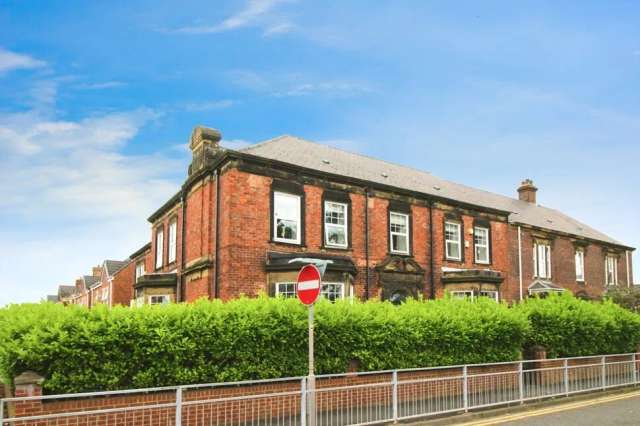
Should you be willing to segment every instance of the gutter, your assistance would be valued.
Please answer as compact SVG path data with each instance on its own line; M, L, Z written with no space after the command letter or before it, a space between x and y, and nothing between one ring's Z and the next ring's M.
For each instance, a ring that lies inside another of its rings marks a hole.
M429 200L429 223L430 245L430 299L435 299L435 274L434 267L435 269L434 254L434 243L433 220L433 208L434 204L432 200Z
M626 252L626 260L627 280L627 287L631 287L632 286L631 281L630 262L630 254L628 250Z
M519 300L522 301L523 299L523 282L522 259L522 243L521 230L521 226L518 226L518 246L519 278Z
M176 300L178 303L182 302L183 296L183 288L185 279L184 275L184 271L186 264L186 204L187 202L186 191L181 191L181 199L182 203L181 216L182 214L181 223L182 221L181 230L181 250L180 275L179 279L177 283L176 296Z
M214 268L213 285L212 294L215 299L219 298L219 267L220 263L219 258L220 251L219 249L220 243L219 239L220 235L220 212L221 206L220 187L220 167L214 171L214 175L216 180L216 208L215 231L215 258L214 262L215 264Z
M366 268L365 296L365 300L369 300L370 271L369 252L369 216L368 211L369 193L369 189L365 187L365 246Z

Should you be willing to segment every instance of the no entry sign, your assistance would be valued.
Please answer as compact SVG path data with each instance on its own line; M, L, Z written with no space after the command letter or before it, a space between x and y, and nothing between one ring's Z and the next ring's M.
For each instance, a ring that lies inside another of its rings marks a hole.
M309 264L303 267L298 274L297 285L297 295L300 301L306 305L312 305L317 299L320 293L321 287L321 275L319 269L314 265Z

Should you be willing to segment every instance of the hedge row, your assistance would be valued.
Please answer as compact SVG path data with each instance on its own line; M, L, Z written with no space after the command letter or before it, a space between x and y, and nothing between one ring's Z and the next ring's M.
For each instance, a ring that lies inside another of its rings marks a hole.
M261 298L238 300L226 303L202 301L191 305L150 306L134 309L64 307L56 304L14 305L0 310L0 375L8 379L30 369L46 377L44 387L48 393L58 393L281 377L305 375L307 366L307 310L296 300ZM610 303L592 304L567 297L556 297L543 300L531 300L513 309L486 299L475 302L450 299L422 302L409 302L399 307L379 302L355 303L318 303L316 311L316 356L318 373L343 373L354 359L362 370L372 370L515 360L528 345L539 344L549 347L552 354L567 355L630 352L640 340L640 317Z

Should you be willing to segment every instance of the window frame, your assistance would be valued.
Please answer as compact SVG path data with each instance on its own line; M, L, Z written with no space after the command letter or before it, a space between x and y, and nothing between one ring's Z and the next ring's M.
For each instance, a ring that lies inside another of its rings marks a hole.
M161 269L164 265L164 226L159 226L155 232L155 249L154 264L156 270Z
M465 299L469 298L472 302L475 298L474 291L472 290L454 290L448 292L451 296L452 297L458 299ZM465 297L460 297L462 295Z
M575 253L574 259L575 263L576 281L581 283L585 283L585 255L584 250L578 249Z
M618 258L615 256L607 255L605 259L605 280L606 286L618 286ZM612 276L612 282L609 281L609 275L610 271ZM609 270L610 266L614 267L612 271ZM609 262L613 263L611 266Z
M177 242L178 222L177 217L173 217L169 222L168 229L169 227L168 238L168 247L167 264L170 265L177 261Z
M297 297L297 283L293 281L283 281L274 283L275 292L274 294L276 298L281 296L294 298ZM344 282L330 281L321 281L321 290L320 297L323 297L329 300L326 295L328 293L324 291L324 286L332 285L336 285L341 287L340 295L339 300L345 300L345 288L346 286ZM293 288L293 292L288 291L282 291L279 286L290 286Z
M296 194L289 192L278 190L274 190L272 196L273 204L272 215L272 241L281 243L297 245L301 245L302 241L302 231L303 225L302 221L303 215L303 196L300 194ZM279 197L290 198L295 198L298 204L297 211L297 220L296 218L297 232L296 239L281 238L277 236L277 221L278 219L276 215L277 205L277 201Z
M450 261L463 262L463 227L460 221L451 220L447 219L444 223L443 236L445 248L445 259ZM447 238L447 226L450 225L457 226L458 240L451 240ZM449 242L454 242L458 244L459 253L457 257L452 256L449 252Z
M487 265L491 264L491 231L489 227L485 226L478 225L474 225L474 231L473 235L474 241L474 263L479 264ZM478 244L476 240L476 236L479 229L486 232L486 244ZM486 260L480 260L478 257L478 248L482 248L486 248Z
M550 243L537 242L534 245L533 256L534 254L534 278L537 278L549 280L553 277L552 270L551 254L552 252ZM541 270L540 265L540 248L544 248L543 252L545 259L544 265L545 269L545 275L540 274Z
M325 199L323 202L323 230L324 246L328 248L338 248L345 249L350 246L349 229L350 219L349 210L349 204L344 202L336 201L329 199ZM340 225L331 223L327 223L327 216L326 216L329 204L340 206L344 208L344 224ZM345 244L340 244L330 243L328 233L330 227L342 227L344 231Z
M163 305L170 304L171 302L171 295L167 294L160 294L156 295L150 295L148 296L149 300L149 305ZM152 302L154 298L158 298L161 297L167 302L158 303L154 303Z
M499 291L495 290L480 290L478 296L479 297L487 297L493 300L495 300L495 302L499 302ZM486 295L489 293L493 294L492 296Z
M136 283L140 277L144 276L145 272L145 262L144 260L140 260L136 262L135 266L134 279ZM141 273L139 274L140 269L141 269Z
M411 215L408 213L402 212L395 210L389 210L388 219L389 248L390 253L394 254L403 255L410 255L411 251ZM406 220L405 224L406 230L404 233L392 230L392 226L391 219L393 215L402 217ZM406 250L398 250L394 248L394 244L393 239L394 235L402 237L403 235L406 239Z

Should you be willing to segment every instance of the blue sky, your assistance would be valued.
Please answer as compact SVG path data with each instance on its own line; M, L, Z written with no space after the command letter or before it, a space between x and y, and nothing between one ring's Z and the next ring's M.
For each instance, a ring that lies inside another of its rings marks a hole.
M91 2L69 1L4 1L0 3L0 242L0 302L38 300L107 258L124 258L151 238L146 217L180 186L189 160L185 146L193 125L202 124L221 129L226 146L237 147L287 133L430 171L442 177L511 196L521 180L530 176L540 188L539 203L562 210L630 245L640 246L639 214L640 174L640 5L636 2L491 2L357 1L315 2L276 0L177 2L163 1Z

